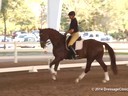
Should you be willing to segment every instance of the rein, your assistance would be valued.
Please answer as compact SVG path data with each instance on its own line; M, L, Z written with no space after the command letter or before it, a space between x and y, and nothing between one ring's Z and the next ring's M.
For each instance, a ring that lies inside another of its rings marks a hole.
M68 46L67 41L69 37L70 36L66 36L65 43L66 48L69 52L69 50Z
M51 41L47 40L49 41L43 42L45 41L40 41L40 43L44 43L49 45L50 43L51 45Z

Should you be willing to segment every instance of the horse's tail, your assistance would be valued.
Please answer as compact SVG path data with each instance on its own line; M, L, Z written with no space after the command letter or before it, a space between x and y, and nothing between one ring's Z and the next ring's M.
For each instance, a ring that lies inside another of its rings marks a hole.
M110 57L111 63L111 67L114 74L117 74L117 68L116 63L116 59L114 51L107 43L103 43L104 46L105 44L105 49L108 50L109 55Z

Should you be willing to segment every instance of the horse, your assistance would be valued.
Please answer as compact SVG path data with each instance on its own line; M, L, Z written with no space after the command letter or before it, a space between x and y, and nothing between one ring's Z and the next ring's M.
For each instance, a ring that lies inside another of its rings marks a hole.
M77 83L85 77L90 70L92 62L95 60L98 62L103 69L104 71L104 77L103 81L104 83L110 80L109 75L107 70L107 66L104 62L103 59L104 51L104 47L105 45L105 49L108 50L109 56L110 56L111 64L111 68L113 72L116 76L117 72L117 70L116 59L114 51L107 43L98 41L93 39L88 39L83 41L83 48L81 50L77 50L77 54L78 54L80 58L85 58L87 62L86 61L86 66L84 70L78 77L75 81ZM59 67L59 62L65 59L69 59L69 55L70 53L68 49L66 47L66 41L65 43L66 36L62 34L58 31L54 29L50 28L46 28L44 29L39 29L40 40L40 44L42 48L45 48L48 40L50 40L53 46L53 54L55 58L54 59L50 64L51 65L49 65L52 76L52 79L55 80L56 80L58 65ZM55 65L54 67L53 69L53 65Z

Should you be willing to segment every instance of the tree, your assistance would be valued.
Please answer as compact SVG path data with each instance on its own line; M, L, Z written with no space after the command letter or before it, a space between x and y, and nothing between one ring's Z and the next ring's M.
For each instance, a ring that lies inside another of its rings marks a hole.
M3 1L2 4L3 2L2 7L2 11L0 13L1 13L0 18L1 21L4 17L3 21L4 19L6 21L4 25L6 25L7 28L4 29L7 29L7 34L12 31L12 32L18 30L22 30L29 31L38 27L40 23L40 19L39 16L35 16L38 15L34 13L32 9L32 7L35 7L36 8L35 4L34 6L31 5L36 3L34 3L35 1L39 3L38 5L40 5L40 4L42 0L37 0L39 1L35 0L1 0ZM3 27L2 29L0 25L1 32L0 30L1 33L3 29ZM2 23L0 22L0 24L4 24ZM4 16L2 15L3 13L4 15Z
M69 11L74 10L76 12L79 23L80 29L80 31L95 30L97 30L102 31L106 33L118 31L119 28L123 30L126 29L128 29L128 12L128 4L127 0L64 0L63 5L62 17L61 30L63 30L63 28L67 28L68 27L63 27L68 25L68 22L67 15L64 14L68 14Z
M3 18L4 26L4 42L6 41L6 34L7 28L6 24L7 18L7 10L9 6L8 5L8 0L3 0L5 1L2 0L2 4L1 13ZM6 45L4 44L4 50L6 47Z

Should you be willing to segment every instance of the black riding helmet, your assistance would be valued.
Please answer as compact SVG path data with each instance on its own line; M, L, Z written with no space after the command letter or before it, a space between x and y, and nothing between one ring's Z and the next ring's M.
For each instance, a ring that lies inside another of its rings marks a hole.
M68 15L71 16L75 16L75 12L73 11L71 11L71 13L70 11Z

